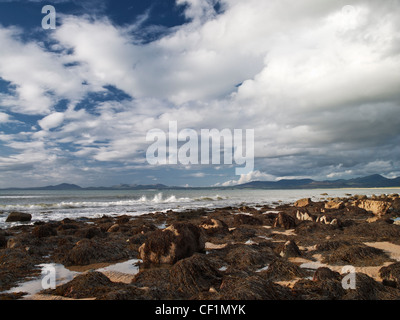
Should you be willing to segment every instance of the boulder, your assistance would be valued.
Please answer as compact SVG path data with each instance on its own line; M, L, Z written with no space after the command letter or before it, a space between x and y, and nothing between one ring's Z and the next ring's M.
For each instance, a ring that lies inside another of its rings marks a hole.
M383 280L395 282L397 287L400 288L400 262L397 262L385 267L382 267L379 271L380 276Z
M343 201L338 202L336 201L330 201L325 203L325 209L331 210L335 210L344 209L345 207L345 205Z
M183 294L188 297L202 291L208 291L213 286L219 286L222 279L221 272L218 270L220 265L203 254L196 253L190 257L181 260L171 267L169 277L170 289L176 291L183 293Z
M309 198L303 198L305 199L301 199L295 202L295 207L305 207L312 204L312 200Z
M259 219L257 218L247 214L237 214L235 215L234 216L234 226L240 226L245 224L250 225L261 225L264 223Z
M56 230L52 225L48 224L43 224L45 225L40 225L35 227L32 232L32 235L38 238L41 238L53 236L57 235L57 231Z
M341 277L340 273L333 271L330 269L326 267L319 267L315 272L313 277L313 281L333 280L340 280L341 278Z
M229 232L229 229L226 223L220 220L216 219L207 219L200 224L199 227L203 229L206 234L210 235L220 233L225 233Z
M285 213L280 212L276 218L273 224L273 227L276 228L278 227L286 229L292 229L296 227L295 219L287 214Z
M371 212L376 215L385 215L388 211L392 205L391 202L378 200L372 200L366 199L368 200L362 200L355 202L356 206L365 210Z
M138 249L140 257L144 263L169 264L173 264L180 260L191 256L196 252L203 252L205 248L205 244L204 237L200 228L199 227L189 223L175 223L163 230L157 230L153 232L142 246Z
M8 216L6 220L6 222L27 222L31 221L32 217L32 215L27 213L17 212L11 212Z
M294 257L298 257L302 255L300 250L297 245L293 240L289 240L291 241L287 241L278 251L280 256L285 258Z
M244 278L233 276L225 276L220 287L220 299L223 300L292 300L293 296L289 288L282 286L260 276L255 275Z

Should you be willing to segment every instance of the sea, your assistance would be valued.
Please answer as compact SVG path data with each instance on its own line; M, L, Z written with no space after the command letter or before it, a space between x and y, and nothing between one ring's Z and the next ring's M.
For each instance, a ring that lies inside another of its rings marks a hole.
M232 206L232 207L246 205L250 206L263 205L268 205L273 208L280 204L290 204L301 198L310 198L315 201L324 200L331 198L353 195L375 195L400 193L400 188L370 188L366 189L307 189L281 190L249 189L202 189L134 190L23 190L0 190L0 228L8 228L21 223L6 223L6 218L10 212L15 211L30 213L32 217L30 224L40 221L58 221L65 218L76 219L95 218L105 216L118 216L122 215L137 216L148 213L157 212L165 212L169 210L180 211L199 208L211 209Z

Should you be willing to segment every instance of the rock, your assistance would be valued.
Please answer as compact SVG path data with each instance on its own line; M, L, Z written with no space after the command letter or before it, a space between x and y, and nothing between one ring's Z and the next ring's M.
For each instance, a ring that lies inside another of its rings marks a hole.
M300 250L297 245L293 240L289 240L291 241L287 241L282 247L278 249L279 253L280 256L285 258L294 257L298 257L302 255Z
M399 292L398 290L384 285L376 281L368 275L361 273L355 273L355 279L356 289L347 290L347 294L341 298L344 300L398 300Z
M295 219L287 214L285 213L280 212L276 218L273 224L273 227L276 228L278 227L286 229L286 230L295 228L296 226Z
M378 266L382 264L390 259L384 251L380 249L375 248L360 244L354 244L356 245L344 246L339 247L328 255L322 260L323 263L339 265L368 266Z
M326 203L325 204L325 209L334 210L344 209L345 207L345 205L343 201L338 202L334 201L330 201Z
M220 299L223 300L292 300L293 296L289 288L284 287L260 276L253 275L244 279L241 277L229 276L225 276L220 287Z
M7 240L5 236L6 235L0 234L0 249L3 248L5 248L7 245Z
M303 212L299 210L298 210L296 214L296 218L301 221L314 221L314 217L309 214L309 213L305 211L306 212Z
M293 287L293 291L296 296L296 299L305 300L339 300L346 294L346 290L343 289L341 281L329 279L314 281L306 279L301 279L295 283Z
M162 263L169 264L175 264L178 260L189 257L196 252L202 252L205 248L205 243L203 235L200 228L190 223L175 223L163 230L157 230L152 233L146 241L139 249L140 258L142 259L144 263L154 263L158 264Z
M204 254L196 253L190 257L180 260L171 267L169 277L169 282L171 286L171 290L177 291L188 297L193 295L202 291L208 291L213 286L217 286L219 287L222 280L222 276L217 263L211 260Z
M379 271L380 277L385 280L388 281L394 281L397 285L398 288L400 288L400 262L397 262L385 267L382 267Z
M269 280L276 281L283 281L292 280L297 278L301 278L305 276L305 272L301 268L294 264L288 261L281 259L275 259L269 266L267 270L259 273L266 276Z
M340 280L341 278L340 273L333 271L330 269L326 267L319 267L315 272L313 277L313 281L333 280Z
M312 202L310 198L303 198L305 199L301 199L295 202L294 206L297 207L305 207L312 204Z
M45 225L40 225L35 227L32 232L32 235L38 238L43 238L57 235L57 233L55 229L52 225L48 224L43 224Z
M393 210L399 213L400 213L400 200L399 198L395 198L392 204L392 206Z
M362 200L355 202L356 206L372 213L379 216L384 215L387 213L391 206L391 202L378 200Z
M240 245L235 245L228 248L229 250L225 258L225 260L233 269L238 270L255 270L263 267L267 264L276 259L277 257L271 248L267 247L261 249L256 246Z
M323 216L318 217L316 221L318 223L327 224L325 225L341 226L341 221L339 219L326 216L327 215L323 215Z
M32 217L32 215L27 213L17 212L11 212L8 216L6 220L6 222L27 222L31 221Z
M249 225L262 225L263 223L261 220L255 217L249 215L243 214L238 214L234 215L234 226L241 226L246 224Z
M224 234L229 232L229 230L228 225L224 222L220 220L216 219L208 219L204 221L198 226L201 228L205 231L206 234L211 235L220 233Z
M93 240L85 239L78 241L71 249L67 246L59 248L59 253L55 256L56 262L60 262L66 266L75 266L73 265L82 266L102 262L109 262L127 259L128 255L126 251L118 245L114 243L99 243Z

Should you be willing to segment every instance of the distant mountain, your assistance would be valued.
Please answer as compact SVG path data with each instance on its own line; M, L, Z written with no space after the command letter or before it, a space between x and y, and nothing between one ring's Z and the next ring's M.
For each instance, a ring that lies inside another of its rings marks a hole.
M378 174L346 180L345 179L333 180L317 181L310 179L284 179L277 181L256 181L229 187L196 187L188 188L184 187L168 186L161 184L144 185L130 184L125 184L115 185L111 187L93 187L83 188L74 184L63 183L58 185L35 188L24 188L30 190L148 190L152 189L161 190L165 190L204 189L313 189L320 188L318 189L341 188L381 188L400 187L400 177L392 179L388 179ZM10 190L14 190L23 189L23 188L11 188Z
M395 187L400 187L400 177L393 179L388 179L378 174L370 176L345 180L344 179L336 180L317 181L310 179L291 180L269 181L255 181L235 186L233 188L246 189L252 188L265 189L301 189L324 188L372 188Z
M44 190L74 190L83 189L79 186L74 184L71 184L63 183L58 185L52 186L48 186L36 188L31 188L29 189Z

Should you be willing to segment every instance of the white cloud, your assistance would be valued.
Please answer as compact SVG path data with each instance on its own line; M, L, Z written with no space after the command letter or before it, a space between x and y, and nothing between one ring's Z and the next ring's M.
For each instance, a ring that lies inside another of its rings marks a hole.
M49 130L57 127L61 125L64 120L64 113L59 112L55 112L47 116L38 122L38 123L42 129L47 130Z
M277 177L257 170L251 172L247 174L242 174L238 180L229 180L219 185L223 186L231 186L243 184L254 181L275 181Z

